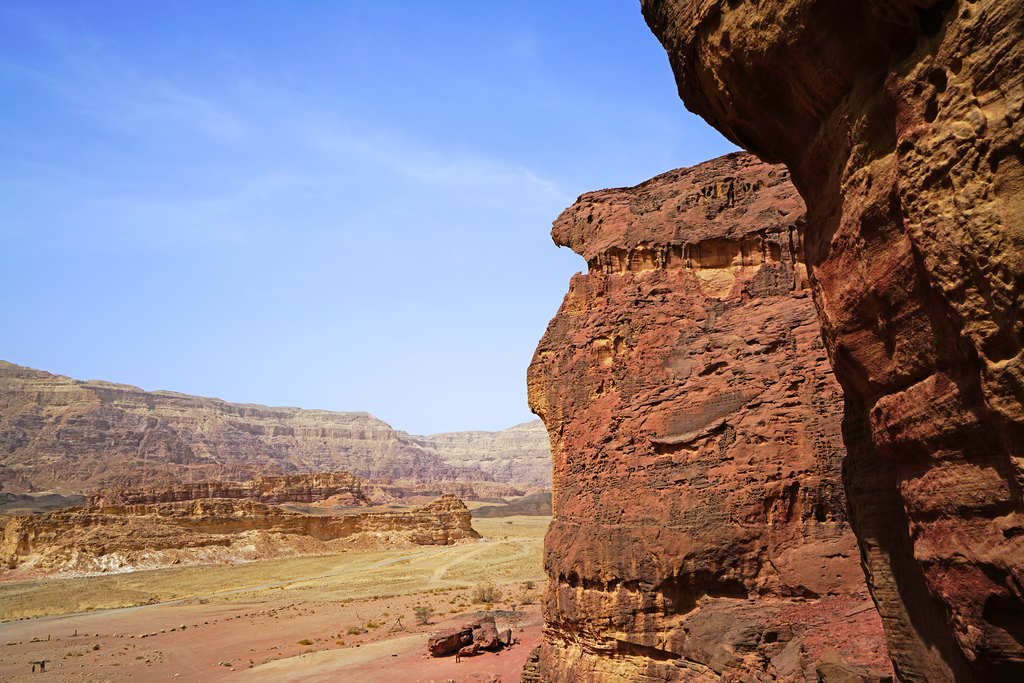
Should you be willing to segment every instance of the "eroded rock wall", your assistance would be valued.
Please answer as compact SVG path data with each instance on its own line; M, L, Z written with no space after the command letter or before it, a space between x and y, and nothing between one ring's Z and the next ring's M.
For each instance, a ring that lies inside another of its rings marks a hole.
M345 470L360 478L415 484L486 482L520 474L534 479L538 429L525 424L505 437L479 432L438 435L438 445L452 451L449 459L429 444L430 438L409 435L368 414L229 403L221 400L163 391L147 392L135 387L99 381L81 381L0 361L0 488L19 493L58 488L87 494L106 487L164 487L207 480L242 482L256 477ZM516 455L513 465L502 467L501 455ZM475 452L481 462L473 460L473 444L482 446Z
M826 347L846 397L844 427L847 492L869 582L880 609L899 678L904 681L1024 681L1024 355L1022 351L1024 296L1024 3L1020 0L778 0L754 3L734 0L641 0L644 16L667 50L684 103L734 141L770 160L786 163L809 208L804 247Z
M414 437L420 444L437 452L444 461L451 465L478 467L492 476L495 482L509 482L542 486L550 486L551 480L550 453L547 434L541 421L535 420L496 432L476 431L442 433L421 437Z
M325 473L261 477L244 482L226 482L208 481L164 487L126 488L116 488L104 489L88 498L89 506L150 504L219 498L232 499L244 499L267 504L279 505L285 503L313 503L329 501L338 506L352 506L371 505L362 491L361 482L351 474L344 472Z
M544 545L549 584L545 600L545 635L538 665L547 681L629 681L804 680L828 639L867 666L886 666L879 619L869 603L852 625L842 615L868 600L853 534L848 524L840 477L842 396L828 366L803 265L804 208L783 167L766 165L748 154L734 154L688 169L669 172L636 187L587 193L554 222L553 239L587 259L589 272L573 276L568 294L536 350L528 375L530 406L547 425L552 448L554 518ZM853 605L825 618L837 598ZM874 645L849 646L850 632ZM811 611L794 618L797 604ZM831 635L815 630L830 622Z
M117 505L71 508L39 515L14 517L8 520L0 540L0 566L13 570L5 579L52 574L126 571L178 564L254 560L282 556L336 552L353 542L375 548L409 545L447 545L459 540L480 538L471 525L470 512L458 498L448 495L408 512L374 512L338 515L306 515L248 500L210 499L151 504Z

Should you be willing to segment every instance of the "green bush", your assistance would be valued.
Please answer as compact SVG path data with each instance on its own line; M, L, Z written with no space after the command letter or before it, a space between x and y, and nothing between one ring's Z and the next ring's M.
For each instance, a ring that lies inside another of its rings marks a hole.
M435 613L431 606L429 605L418 605L413 608L414 615L417 622L422 625L428 624L430 619Z

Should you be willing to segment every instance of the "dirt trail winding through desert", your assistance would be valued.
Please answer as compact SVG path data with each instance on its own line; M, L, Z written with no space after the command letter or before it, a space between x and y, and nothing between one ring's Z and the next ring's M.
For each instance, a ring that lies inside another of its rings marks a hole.
M32 662L47 660L47 674L60 672L62 679L157 681L175 680L298 681L358 680L364 683L427 680L464 680L475 675L500 674L504 683L515 683L529 649L540 640L541 623L539 597L545 578L542 563L543 536L551 518L524 517L501 520L474 520L474 525L488 541L442 548L351 552L326 556L290 558L235 565L205 565L109 575L0 584L0 649L0 681L32 681ZM431 632L461 624L491 606L502 627L514 628L520 643L507 651L454 663L454 658L423 659L425 640ZM493 584L504 597L490 606L472 603L474 587ZM415 618L416 607L427 604L436 614L423 626Z
M189 600L207 600L252 591L258 591L276 588L298 583L332 578L353 573L376 570L392 565L442 553L450 553L460 547L446 547L438 550L417 553L388 560L370 566L311 576L307 576L254 586L232 589L198 596L167 601L154 602L149 604L101 610L90 610L88 614L117 613L163 606L180 604ZM21 620L21 623L52 620L74 615L75 614L47 615L46 616ZM486 548L478 548L464 558L472 557ZM446 564L442 569L447 569L459 560ZM482 539L479 543L486 543L488 539ZM435 571L435 578L440 575Z

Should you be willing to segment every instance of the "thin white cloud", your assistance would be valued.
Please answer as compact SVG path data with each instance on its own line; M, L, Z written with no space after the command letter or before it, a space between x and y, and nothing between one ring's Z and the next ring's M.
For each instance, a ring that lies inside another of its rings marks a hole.
M55 110L88 120L79 125L90 134L97 126L113 139L118 158L85 165L19 159L35 168L28 178L0 171L0 185L38 202L58 191L65 205L47 210L49 225L27 227L61 248L108 251L175 249L214 245L242 248L269 234L366 227L370 222L398 222L425 211L479 211L481 216L519 215L533 206L554 213L574 199L555 181L521 165L465 150L441 149L371 122L338 113L303 93L241 74L234 91L212 94L125 61L115 47L92 35L71 35L39 18L23 21L23 26L55 56L46 66L29 69L16 64L0 64L0 80L16 79L56 100ZM514 37L509 48L523 58L535 54L536 39L525 32ZM167 160L165 147L198 155L214 150L207 158ZM124 138L140 140L138 147L125 143Z
M237 142L244 137L246 127L230 108L172 82L163 76L124 61L115 46L109 45L96 35L85 32L70 33L39 15L23 12L8 11L7 16L13 18L29 39L40 43L50 56L45 68L30 68L8 61L0 62L0 81L14 80L27 84L61 103L66 110L90 118L116 134L144 136L161 127L187 128L220 142Z
M529 196L538 194L562 202L572 199L555 181L546 179L533 171L522 166L461 151L438 151L404 139L400 135L366 131L357 134L351 131L352 126L322 118L297 127L298 141L326 159L335 159L342 163L356 163L390 173L407 181L449 191L453 194L476 190L486 190L499 195L517 194Z

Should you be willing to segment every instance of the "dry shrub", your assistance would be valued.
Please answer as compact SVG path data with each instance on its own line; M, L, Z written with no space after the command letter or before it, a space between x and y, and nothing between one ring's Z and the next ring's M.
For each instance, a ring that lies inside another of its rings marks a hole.
M492 603L499 601L502 596L501 590L493 586L478 586L473 591L471 599L473 604Z

